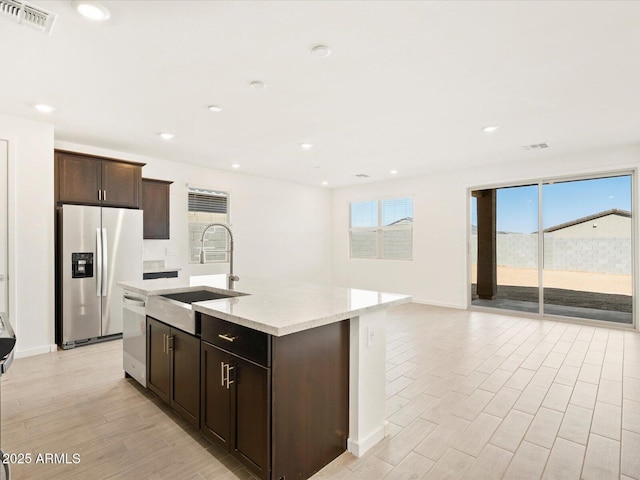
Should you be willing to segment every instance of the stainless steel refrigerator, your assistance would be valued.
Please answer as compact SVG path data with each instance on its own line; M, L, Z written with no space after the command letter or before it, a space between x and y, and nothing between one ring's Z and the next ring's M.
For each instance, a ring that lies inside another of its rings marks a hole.
M122 290L115 285L119 281L142 279L143 219L143 210L65 204L58 211L59 258L58 263L61 307L58 311L57 342L65 349L88 343L121 337L123 328Z

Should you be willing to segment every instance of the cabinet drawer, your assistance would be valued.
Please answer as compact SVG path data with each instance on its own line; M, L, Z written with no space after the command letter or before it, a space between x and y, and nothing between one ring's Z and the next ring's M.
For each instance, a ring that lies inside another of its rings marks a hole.
M271 335L204 314L201 314L201 338L206 341L227 351L267 367L271 365Z

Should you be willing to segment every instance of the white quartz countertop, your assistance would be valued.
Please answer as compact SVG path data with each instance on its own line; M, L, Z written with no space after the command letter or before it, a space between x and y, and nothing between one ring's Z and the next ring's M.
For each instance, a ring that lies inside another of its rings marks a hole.
M276 336L281 336L328 324L411 301L411 296L358 289L242 276L240 281L235 284L234 292L245 294L237 297L193 303L192 308L196 311L226 320ZM208 290L218 292L226 292L226 275L210 275L181 278L166 278L150 280L140 280L117 282L120 287L137 293L149 296L183 292L193 290Z

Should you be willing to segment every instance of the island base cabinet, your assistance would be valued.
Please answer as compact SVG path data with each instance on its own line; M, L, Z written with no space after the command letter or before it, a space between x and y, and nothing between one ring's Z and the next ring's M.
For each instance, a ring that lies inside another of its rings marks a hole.
M149 389L165 402L170 404L171 382L171 360L167 350L167 339L170 335L170 327L150 317L147 317L147 380L147 385Z
M171 406L184 418L197 427L199 427L200 415L200 400L199 396L200 388L200 338L172 328L169 347L172 353L172 361Z
M349 324L347 320L293 334L272 338L272 476L273 480L307 479L345 451L347 447L349 414Z
M147 387L180 414L184 418L192 424L199 428L200 416L200 339L147 316Z
M346 450L349 424L349 321L347 320L279 337L270 335L203 314L201 318L202 335L201 350L201 430L208 439L224 447L262 479L277 480L306 480ZM248 352L252 357L251 361L239 352Z
M270 369L256 364L203 341L201 345L201 400L202 408L201 429L204 435L214 443L220 444L261 478L270 479L269 457L270 445L269 438L270 428Z

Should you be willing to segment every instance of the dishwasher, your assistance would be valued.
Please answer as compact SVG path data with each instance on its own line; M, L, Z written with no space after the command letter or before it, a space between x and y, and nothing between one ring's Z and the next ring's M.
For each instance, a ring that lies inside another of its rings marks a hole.
M124 289L122 301L123 305L123 367L126 375L133 378L146 388L147 384L146 377L146 317L145 312L146 300L146 296Z

